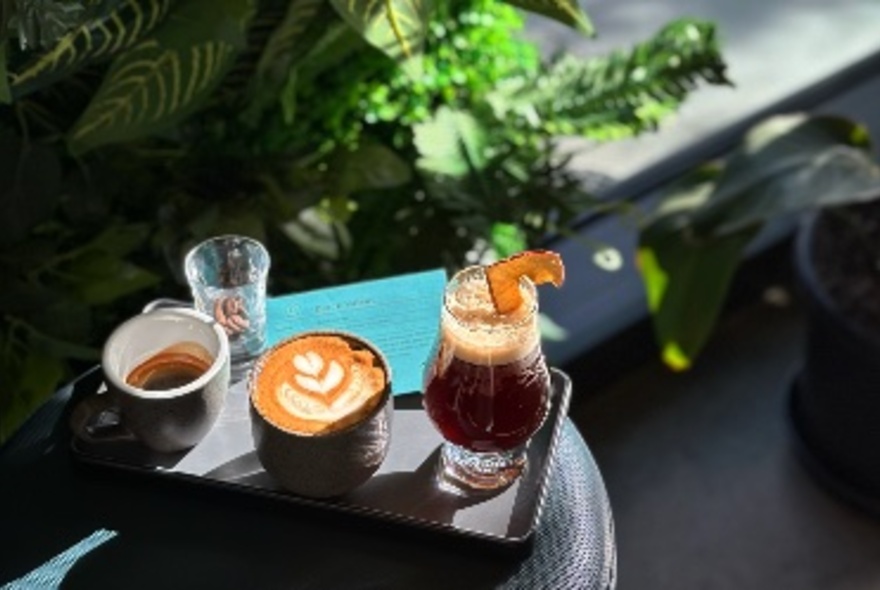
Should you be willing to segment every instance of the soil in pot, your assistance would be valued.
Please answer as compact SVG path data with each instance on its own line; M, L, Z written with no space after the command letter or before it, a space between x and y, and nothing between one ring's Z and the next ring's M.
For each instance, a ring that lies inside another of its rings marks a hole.
M828 211L817 217L812 251L817 277L842 314L880 337L880 200L868 203Z
M800 231L796 245L795 268L808 314L808 331L803 364L792 394L792 420L810 465L833 490L862 507L880 514L880 266L880 201L823 211L811 219Z

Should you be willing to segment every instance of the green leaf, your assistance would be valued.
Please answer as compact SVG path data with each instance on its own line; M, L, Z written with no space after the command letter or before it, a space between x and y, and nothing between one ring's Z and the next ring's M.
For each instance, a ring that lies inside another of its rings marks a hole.
M114 61L101 86L81 117L68 134L68 143L73 154L80 154L101 145L129 140L162 131L182 120L198 109L211 94L233 63L237 53L245 46L245 29L253 11L253 0L181 0L158 29Z
M15 97L21 97L55 82L89 63L117 55L131 47L163 21L173 0L123 0L113 5L113 9L82 24L59 39L49 51L38 56L13 75L12 90Z
M295 110L294 98L297 69L324 36L333 22L342 23L328 0L292 0L281 15L269 10L257 14L251 26L249 46L258 45L257 57L248 74L248 91L249 103L243 118L256 126L263 111L277 101L281 106L285 122L291 124Z
M131 223L123 225L112 225L96 236L84 246L84 250L112 255L118 258L124 258L146 242L151 229L147 223Z
M770 220L796 211L875 199L880 193L880 167L870 158L868 133L858 123L835 117L792 114L771 117L751 129L726 162L701 167L670 188L641 231L639 253L640 267L655 328L666 362L676 369L687 368L708 339L723 303L731 279L750 240Z
M283 18L272 31L259 58L254 75L254 81L259 89L268 85L276 89L286 82L290 70L298 64L323 35L327 20L334 15L332 8L326 0L292 0Z
M813 116L798 113L771 117L752 128L728 160L723 172L714 185L710 199L704 206L694 209L691 222L700 233L735 233L745 228L795 211L872 200L880 195L880 167L874 161L867 132L863 126L839 117L817 115Z
M637 256L638 267L645 285L649 308L652 314L655 334L665 363L675 370L686 370L708 341L722 306L731 280L739 263L743 250L757 232L754 228L735 234L703 240L695 240L689 235L677 232L651 231L641 236Z
M366 41L402 65L414 75L421 71L417 59L421 56L430 15L433 14L436 0L386 0L380 3L373 0L330 0L341 17L352 27L361 34Z
M159 284L161 279L156 274L136 265L126 262L114 264L112 259L105 258L107 265L103 267L105 271L101 277L93 277L89 280L80 282L77 293L81 300L90 305L99 305L111 303L122 297Z
M456 111L444 106L438 109L433 119L414 126L414 143L420 155L417 161L418 168L430 172L457 177L463 177L475 170L482 170L487 162L486 154L487 134L474 116L466 112Z
M0 104L10 104L12 101L12 96L8 78L7 65L7 43L4 39L0 39Z
M531 12L549 17L577 29L586 35L591 36L595 35L595 29L586 12L582 10L576 0L503 0L507 3Z
M23 423L53 392L65 374L65 365L59 359L33 352L29 352L22 362L16 378L4 381L6 385L0 393L4 399L4 411L0 413L0 443L9 438Z
M32 348L40 351L48 356L60 359L64 359L96 362L100 360L100 348L97 346L90 346L82 343L82 340L72 341L55 338L42 333L35 332L30 335L30 340Z
M655 129L660 122L677 108L700 83L723 85L730 84L726 77L726 66L719 51L713 23L683 19L668 24L650 39L626 51L619 51L585 60L569 54L564 54L546 66L539 76L512 78L499 85L488 95L487 100L499 120L509 122L518 117L526 126L544 131L550 135L579 135L598 141L619 139Z
M278 101L281 108L282 118L286 125L290 125L295 121L297 108L296 92L298 87L297 82L298 81L297 70L291 69L286 81L278 94Z
M491 232L491 242L493 247L499 258L504 258L524 250L528 247L527 238L525 234L519 226L513 224L496 222L492 225Z
M51 215L60 199L62 188L62 172L61 165L54 151L47 146L35 143L25 144L16 136L4 135L0 137L0 244L9 244L23 239L33 227Z
M407 162L394 151L378 143L363 142L354 150L343 149L338 151L329 163L330 169L335 171L328 190L335 194L348 195L362 190L394 188L405 184L412 179L412 170Z
M88 337L91 326L91 310L89 306L72 297L70 293L45 285L12 280L7 282L6 289L10 292L3 297L2 307L5 313L15 316L27 324L33 332L37 332L54 339L75 342L85 342Z
M351 236L344 224L326 219L322 216L317 208L309 207L301 212L297 219L282 226L282 230L286 236L308 254L327 260L338 260L352 245Z

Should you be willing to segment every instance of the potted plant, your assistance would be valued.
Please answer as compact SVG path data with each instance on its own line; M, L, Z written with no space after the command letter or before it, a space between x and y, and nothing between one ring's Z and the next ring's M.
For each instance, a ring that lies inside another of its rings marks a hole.
M272 291L278 293L439 266L453 267L481 249L494 248L501 254L538 243L597 204L555 148L556 137L573 134L604 141L652 130L700 84L728 84L712 24L694 20L673 21L644 42L606 56L542 58L535 46L519 37L523 9L591 34L591 21L574 0L549 3L537 0L366 3L331 0L131 0L112 2L46 0L40 3L0 1L0 268L5 281L0 301L0 375L0 442L60 383L97 361L100 343L111 327L155 296L185 296L179 258L189 245L211 234L238 232L264 241L273 253Z
M727 159L701 167L671 190L641 233L638 257L663 357L670 368L687 369L707 340L722 304L727 287L745 251L765 224L784 216L801 213L804 217L795 235L794 273L805 305L808 327L802 365L789 395L791 424L809 467L838 494L875 513L880 506L880 336L877 290L880 286L877 241L880 237L880 166L876 163L865 127L844 118L800 113L772 117L753 128Z

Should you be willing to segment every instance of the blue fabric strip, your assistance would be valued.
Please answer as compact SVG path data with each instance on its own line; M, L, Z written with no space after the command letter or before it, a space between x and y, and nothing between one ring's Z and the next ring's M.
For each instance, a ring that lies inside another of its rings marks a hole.
M58 588L67 573L80 558L117 535L116 531L100 529L22 577L6 584L0 590L46 590Z

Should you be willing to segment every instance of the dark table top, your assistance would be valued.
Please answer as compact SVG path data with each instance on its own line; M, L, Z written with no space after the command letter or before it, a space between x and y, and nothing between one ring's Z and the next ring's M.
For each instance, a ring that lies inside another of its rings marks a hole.
M605 488L589 450L573 424L566 418L558 445L541 520L530 542L514 551L486 541L445 535L239 494L84 465L72 459L68 421L77 381L55 394L0 451L0 511L5 547L0 553L0 583L12 582L11 588L312 588L613 588L616 574L616 552L611 512Z

